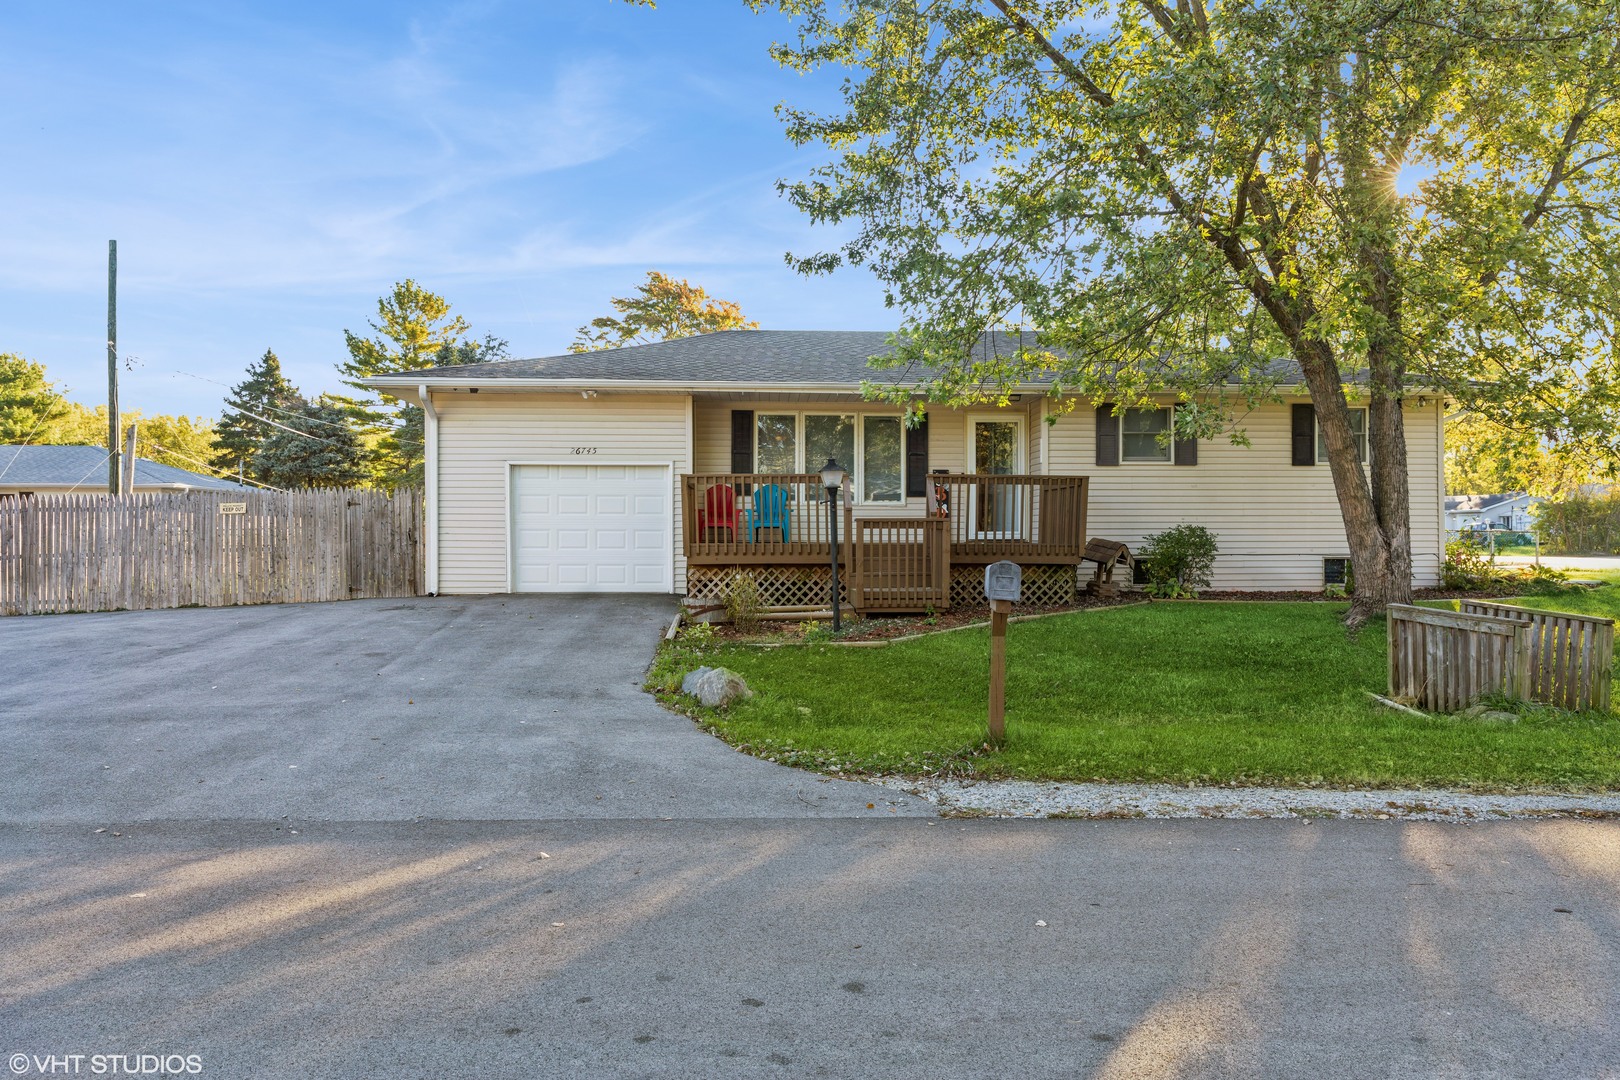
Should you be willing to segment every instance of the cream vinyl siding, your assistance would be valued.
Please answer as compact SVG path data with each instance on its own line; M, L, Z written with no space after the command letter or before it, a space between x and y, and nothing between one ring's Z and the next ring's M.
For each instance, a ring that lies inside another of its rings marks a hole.
M672 464L676 475L689 471L686 395L618 395L606 393L585 400L576 392L546 394L480 393L440 393L432 397L439 416L439 591L450 594L506 592L511 588L507 558L508 463L541 462L591 464ZM675 526L675 591L685 590L678 487L671 495ZM595 447L594 455L574 455L578 447Z
M1089 475L1088 530L1091 536L1120 540L1136 547L1146 535L1182 523L1203 525L1217 534L1220 550L1214 569L1214 587L1265 590L1322 588L1322 558L1349 555L1329 468L1325 463L1310 467L1291 465L1291 412L1288 404L1262 406L1242 421L1253 445L1236 447L1225 439L1200 441L1197 466L1125 463L1112 467L1095 465L1095 409L1085 402L1059 420L1047 437L1051 473ZM1432 402L1423 410L1410 406L1405 413L1411 492L1411 521L1415 584L1436 585L1443 553L1440 405Z

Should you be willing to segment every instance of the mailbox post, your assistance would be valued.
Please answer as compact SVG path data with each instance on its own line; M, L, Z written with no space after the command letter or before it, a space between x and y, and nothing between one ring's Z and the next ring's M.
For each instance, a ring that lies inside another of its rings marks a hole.
M1005 643L1007 620L1013 603L1021 599L1021 566L1009 561L1000 561L985 567L985 594L991 609L990 673L988 723L991 744L999 746L1004 741L1005 733L1004 699L1005 695Z

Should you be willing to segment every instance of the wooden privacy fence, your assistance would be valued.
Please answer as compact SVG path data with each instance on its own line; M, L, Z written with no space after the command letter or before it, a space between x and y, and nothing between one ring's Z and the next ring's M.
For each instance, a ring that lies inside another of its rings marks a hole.
M1484 601L1464 600L1460 603L1463 613L1489 616L1530 626L1528 699L1573 710L1609 709L1614 651L1614 620L1553 611L1543 611Z
M1455 612L1403 605L1388 606L1389 696L1435 711L1454 712L1493 692L1570 709L1608 709L1613 653L1613 621L1475 601L1464 601L1465 611Z
M0 615L322 601L357 598L419 595L423 581L423 497L420 490L323 489L286 492L192 492L124 495L55 495L0 499Z

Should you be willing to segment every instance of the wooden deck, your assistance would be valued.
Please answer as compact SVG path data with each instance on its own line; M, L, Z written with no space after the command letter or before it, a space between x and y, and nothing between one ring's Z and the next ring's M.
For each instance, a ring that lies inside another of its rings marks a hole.
M951 567L981 565L1005 559L1028 565L1077 565L1085 554L1088 481L1081 476L930 474L924 505L851 505L848 486L840 503L830 503L818 474L725 474L681 475L684 552L691 566L786 567L830 566L832 556L832 531L836 519L840 565L849 585L851 602L860 610L921 610L948 607Z

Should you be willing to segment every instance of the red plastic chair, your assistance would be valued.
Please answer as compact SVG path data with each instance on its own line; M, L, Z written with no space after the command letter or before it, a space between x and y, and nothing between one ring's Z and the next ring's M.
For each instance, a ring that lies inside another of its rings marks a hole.
M706 490L703 506L698 509L698 530L700 539L706 538L709 529L726 530L731 534L731 540L735 542L742 515L737 506L736 492L730 484L713 485Z

